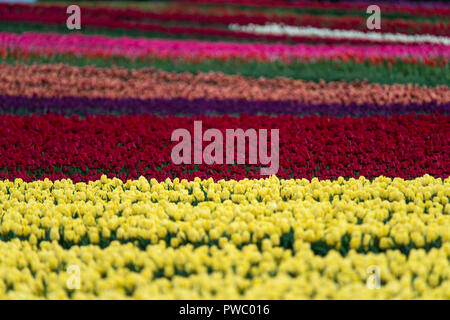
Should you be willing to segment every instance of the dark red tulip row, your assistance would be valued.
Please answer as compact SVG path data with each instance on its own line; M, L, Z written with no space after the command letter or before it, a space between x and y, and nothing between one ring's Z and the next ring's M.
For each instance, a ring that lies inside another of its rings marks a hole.
M302 118L290 115L270 116L249 116L244 114L239 117L224 116L211 118L206 116L184 117L171 116L164 118L151 115L127 116L91 116L81 119L76 116L70 117L49 114L27 117L8 115L0 115L0 179L22 178L27 181L46 178L53 179L71 178L76 181L86 181L99 178L103 173L123 179L135 178L141 175L160 180L177 177L189 179L211 177L215 179L228 178L228 179L261 178L259 168L267 165L231 165L175 165L171 159L171 150L178 143L171 141L172 132L178 128L187 128L192 134L194 120L203 120L203 133L209 128L217 128L225 135L225 129L279 129L279 158L280 166L277 175L284 178L317 178L357 177L361 175L370 178L382 175L394 177L411 178L428 174L438 177L448 177L450 173L450 117L443 114L394 116L390 118L377 116L364 118L313 116ZM204 141L203 149L210 143Z
M253 13L250 14L245 11L235 14L230 14L225 11L217 10L216 13L204 13L200 10L190 9L188 13L185 9L176 9L169 12L164 12L124 8L100 7L96 8L87 6L82 8L83 18L106 18L112 21L126 21L143 22L148 21L175 22L179 23L184 22L202 25L220 25L239 24L243 25L252 24L256 24L263 25L269 23L279 23L296 26L307 26L321 28L368 31L365 17L351 16L347 15L341 16L324 16L309 14L270 15L262 13L257 14ZM385 18L383 21L383 28L378 32L417 34L423 34L446 35L450 34L450 27L447 23L422 21L411 21L403 19L389 19ZM16 13L20 9L20 14L32 13L38 16L60 15L65 10L60 6L53 6L13 4L0 4L0 12L6 13Z
M161 34L165 37L194 37L204 39L213 39L220 38L221 40L232 39L250 41L286 41L295 43L300 42L315 43L338 44L348 43L351 44L382 44L389 43L389 41L368 39L350 38L337 38L310 36L294 36L283 34L259 34L251 32L231 30L226 28L203 26L163 25L153 20L153 23L137 21L131 21L111 18L106 15L87 15L83 17L83 27L80 32L87 30L93 31L94 30L99 31L98 28L115 30L138 31L146 34ZM54 8L52 7L38 7L39 11L32 6L23 6L18 10L13 10L7 5L0 5L0 22L11 22L12 24L8 30L14 30L15 27L21 28L21 23L33 23L28 26L29 31L34 30L37 24L41 28L41 24L53 26L61 27L60 31L68 32L66 26L67 14L60 9L56 12L46 8Z
M346 2L342 3L337 3L329 1L324 2L314 1L295 1L291 2L267 0L177 0L180 2L186 2L198 4L205 4L248 6L260 7L264 6L282 8L300 9L333 10L365 10L368 5L363 2L350 3ZM402 13L411 15L428 16L450 16L450 9L447 5L422 6L418 5L413 7L400 2L393 2L389 4L381 3L380 6L385 13Z

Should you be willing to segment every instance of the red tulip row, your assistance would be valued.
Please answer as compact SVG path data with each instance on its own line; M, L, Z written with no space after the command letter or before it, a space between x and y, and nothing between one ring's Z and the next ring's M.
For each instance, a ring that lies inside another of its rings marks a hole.
M177 165L172 162L171 153L178 141L171 142L172 131L182 127L193 133L194 120L202 120L203 133L209 128L218 128L225 138L225 129L279 129L279 169L277 175L284 178L317 178L357 177L361 175L370 178L382 175L395 177L410 178L428 174L438 177L448 177L450 173L450 117L442 114L394 116L390 118L385 117L345 118L312 116L303 118L290 115L268 116L208 117L204 116L163 118L151 115L129 116L88 116L84 119L47 114L39 116L25 117L6 115L0 115L0 125L2 132L0 139L0 179L22 178L27 181L46 178L54 179L71 178L76 181L85 181L99 178L102 172L122 179L135 178L141 175L160 180L177 177L189 179L211 177L215 179L228 178L240 179L261 177L259 168L266 167L259 162L255 165L248 164L248 144L245 164L212 165L200 164ZM210 142L202 142L203 150Z
M328 57L310 53L316 46L311 45L310 52L302 54L298 50L296 55L288 53L282 55L270 54L265 51L245 51L245 48L238 48L234 51L223 51L191 50L187 45L183 51L169 50L164 51L159 48L150 48L145 52L138 54L133 53L130 47L121 52L115 48L110 50L104 47L100 49L91 45L82 49L75 49L77 44L65 43L66 47L52 47L43 43L40 47L28 41L28 45L34 49L3 46L0 42L0 59L12 59L23 60L40 59L47 61L56 57L62 59L65 63L70 65L71 60L94 59L108 60L113 59L117 60L140 61L143 66L149 66L157 60L170 59L188 63L200 63L206 61L234 61L242 64L248 61L269 62L280 61L287 64L298 61L306 63L312 63L332 60L336 62L352 62L362 64L367 62L374 66L381 66L385 64L391 67L396 63L413 64L417 66L420 62L427 66L444 68L448 63L448 58L437 55L441 52L439 46L431 47L430 56L416 56L387 56L366 55L353 52L333 53L330 49L327 53ZM98 41L103 40L100 44L111 38L94 38L94 36L86 36ZM60 40L69 40L71 35L61 35ZM31 33L19 35L25 39ZM40 33L36 35L45 35L49 38L48 34ZM412 48L419 48L413 44ZM431 55L437 53L435 57ZM92 65L95 63L90 61Z

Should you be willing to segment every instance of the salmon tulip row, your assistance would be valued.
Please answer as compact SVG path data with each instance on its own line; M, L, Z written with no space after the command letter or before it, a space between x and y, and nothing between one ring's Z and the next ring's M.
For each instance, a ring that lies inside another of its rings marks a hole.
M113 67L108 69L91 67L79 67L63 65L34 65L30 66L23 64L10 65L3 63L0 67L0 94L34 97L59 97L70 96L108 98L133 98L148 99L161 98L165 99L178 98L195 99L199 98L216 99L279 100L291 99L306 104L349 104L354 103L358 105L369 104L381 105L396 104L407 105L413 103L427 103L444 104L450 102L450 89L445 85L431 87L408 84L382 85L365 81L348 82L344 81L328 82L323 81L315 82L280 77L272 79L244 77L240 75L227 75L212 72L195 74L166 72L150 68L134 70Z

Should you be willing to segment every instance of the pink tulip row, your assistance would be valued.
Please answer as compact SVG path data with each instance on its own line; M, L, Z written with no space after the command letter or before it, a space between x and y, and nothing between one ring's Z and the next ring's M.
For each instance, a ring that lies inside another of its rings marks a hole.
M427 57L443 57L448 58L450 54L450 46L442 45L397 45L399 44L366 46L352 45L317 45L299 44L295 45L277 44L252 43L213 42L190 40L178 40L135 38L124 37L120 38L101 36L75 34L33 33L17 34L0 32L0 48L17 49L32 51L42 51L49 50L55 53L93 54L100 53L104 55L119 55L133 58L139 56L155 55L159 57L206 58L235 58L270 60L290 58L307 59L332 58L345 58L353 60L362 60L368 58L397 58L412 57L420 59Z

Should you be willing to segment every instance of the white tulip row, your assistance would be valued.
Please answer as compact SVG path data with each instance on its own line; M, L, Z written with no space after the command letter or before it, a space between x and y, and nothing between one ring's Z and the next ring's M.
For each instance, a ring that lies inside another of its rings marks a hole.
M432 43L450 45L450 38L448 37L429 35L414 35L387 33L369 32L365 32L354 30L343 30L322 28L290 26L275 24L258 25L252 24L246 25L230 24L229 29L237 31L243 31L258 34L283 35L294 36L305 36L325 38L359 39L366 40L412 43L418 42L423 43Z

